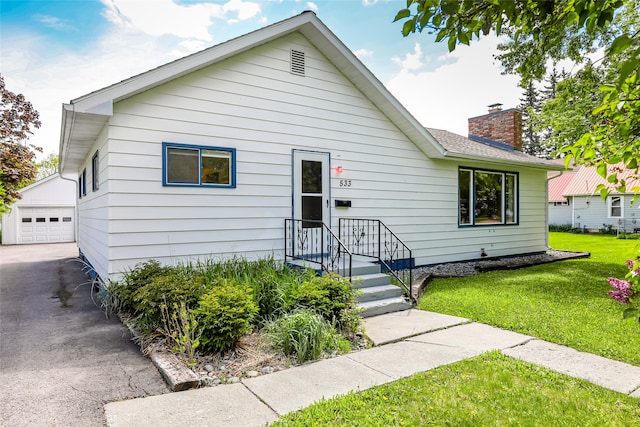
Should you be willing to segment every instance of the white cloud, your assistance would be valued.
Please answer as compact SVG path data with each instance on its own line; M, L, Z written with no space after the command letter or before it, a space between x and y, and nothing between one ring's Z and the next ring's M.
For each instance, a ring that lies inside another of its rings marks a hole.
M37 21L43 23L45 26L59 30L76 30L73 26L62 20L54 16L37 14L32 17Z
M315 3L311 2L308 2L306 3L308 10L311 10L315 12L318 12L319 8L318 7Z
M243 0L231 0L223 5L223 9L225 13L232 12L237 12L237 20L241 20L240 21L249 19L261 13L261 9L258 3L242 1ZM214 5L206 4L206 6L216 6Z
M354 55L360 59L369 57L373 56L373 51L366 49L363 49L365 48L354 51L353 50Z
M379 1L377 0L362 0L362 5L366 7L374 5Z
M436 59L436 68L429 64L429 71L422 71L430 58L424 59L420 48L417 44L413 53L408 53L404 60L394 57L394 61L402 66L401 71L387 83L387 87L410 112L425 126L447 130L463 135L467 135L467 118L487 113L487 105L497 102L504 104L504 108L512 108L518 105L522 90L518 85L519 77L502 75L499 61L493 59L499 39L494 36L487 36L478 41L472 42L470 46L457 46L455 51Z
M155 0L151 3L137 0L101 0L106 7L103 16L117 26L134 31L140 31L152 36L173 35L181 38L201 40L211 42L212 38L209 31L214 19L226 20L232 23L249 19L261 13L260 4L238 0L231 0L224 4L200 3L185 5L176 4L173 0ZM235 15L232 19L230 14Z
M425 65L422 61L423 55L421 47L419 43L415 43L414 48L414 53L407 53L404 60L398 57L393 57L392 60L394 62L402 68L402 71L415 71L420 69Z
M29 139L31 143L44 149L44 153L38 155L38 159L52 152L58 153L61 118L61 105L73 99L153 68L185 55L178 45L172 46L162 45L163 40L141 33L133 33L123 29L112 31L105 37L83 51L65 51L41 38L22 34L16 34L4 42L1 56L3 67L2 74L5 78L8 89L16 93L23 93L39 112L42 125Z

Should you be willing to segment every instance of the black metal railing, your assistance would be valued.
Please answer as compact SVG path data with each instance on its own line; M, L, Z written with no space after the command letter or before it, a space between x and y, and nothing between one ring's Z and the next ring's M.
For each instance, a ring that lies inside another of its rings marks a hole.
M352 274L352 254L330 228L321 221L309 220L285 219L285 263L290 259L304 260L311 268L315 263L322 271L339 274L350 279Z
M410 298L414 300L411 288L413 277L414 260L411 249L386 226L382 221L374 219L339 218L339 238L353 255L376 258L383 268L395 278Z

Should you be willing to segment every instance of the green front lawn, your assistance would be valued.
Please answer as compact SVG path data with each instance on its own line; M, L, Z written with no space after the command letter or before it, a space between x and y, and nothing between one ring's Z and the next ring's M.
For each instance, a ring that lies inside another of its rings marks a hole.
M431 282L419 304L420 309L464 317L476 321L515 331L584 351L640 366L640 324L631 320L622 320L622 304L613 301L606 293L611 289L606 279L611 276L623 278L627 271L624 260L633 258L640 245L638 240L619 240L612 236L559 233L550 233L550 246L555 249L591 252L591 258L558 262L511 271L496 271L463 278L438 279Z
M498 352L491 352L478 357L442 367L357 393L315 404L301 411L287 415L271 426L516 426L640 426L640 408L637 399L599 387L593 384L507 357Z

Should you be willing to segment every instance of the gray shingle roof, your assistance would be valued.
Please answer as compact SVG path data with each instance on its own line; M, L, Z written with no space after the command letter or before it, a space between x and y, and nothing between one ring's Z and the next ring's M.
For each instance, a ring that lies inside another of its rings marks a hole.
M499 162L510 163L514 162L539 166L554 170L563 170L564 166L551 161L532 156L516 150L509 150L496 147L479 142L472 141L466 137L448 131L437 129L427 128L427 131L448 151L445 157L484 158Z

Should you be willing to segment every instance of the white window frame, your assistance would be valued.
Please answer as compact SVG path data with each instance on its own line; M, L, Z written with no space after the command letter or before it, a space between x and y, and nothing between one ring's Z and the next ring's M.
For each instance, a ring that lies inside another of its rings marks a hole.
M624 196L620 195L621 196L610 196L608 200L608 217L611 218L624 218ZM619 208L620 210L620 215L614 215L613 213L613 209L615 208ZM614 200L618 200L619 202L619 206L614 206Z

